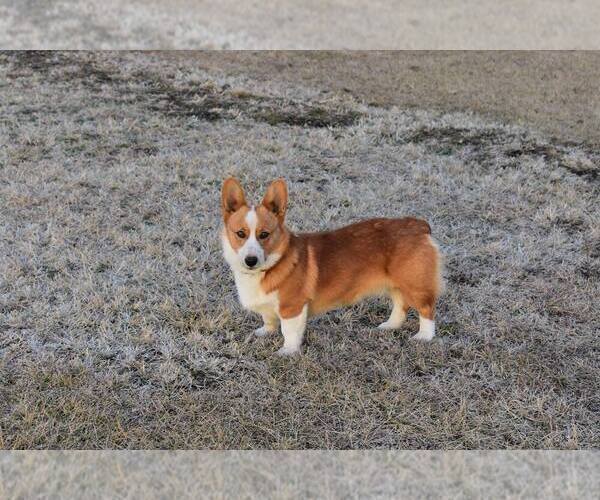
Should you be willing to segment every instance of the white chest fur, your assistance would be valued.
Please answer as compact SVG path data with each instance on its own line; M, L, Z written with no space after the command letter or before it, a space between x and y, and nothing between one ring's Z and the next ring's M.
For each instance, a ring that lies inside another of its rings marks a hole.
M260 285L260 281L262 277L262 273L258 274L247 274L234 270L234 277L240 302L244 308L248 309L255 312L262 312L277 309L278 301L277 292L273 292L265 294Z

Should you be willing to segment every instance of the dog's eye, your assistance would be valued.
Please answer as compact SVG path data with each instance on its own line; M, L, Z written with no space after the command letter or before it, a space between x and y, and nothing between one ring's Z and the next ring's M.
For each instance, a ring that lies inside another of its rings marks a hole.
M265 239L271 234L266 231L262 231L259 235L259 239Z
M236 234L239 238L243 239L247 236L246 235L244 230L240 230L236 232Z

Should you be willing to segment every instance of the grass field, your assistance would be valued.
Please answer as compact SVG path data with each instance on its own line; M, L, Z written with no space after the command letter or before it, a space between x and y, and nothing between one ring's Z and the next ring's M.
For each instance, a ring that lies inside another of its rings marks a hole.
M303 85L229 76L194 61L148 53L5 53L0 56L0 442L2 448L588 448L600 446L599 344L598 293L600 282L600 154L585 144L551 139L532 130L465 114L374 107L356 101L351 95ZM445 256L447 290L438 307L438 339L424 346L407 340L418 328L414 314L399 331L383 332L373 327L386 319L390 304L380 298L310 320L303 356L284 360L271 355L282 344L280 335L259 339L250 335L260 320L239 308L231 275L222 258L218 239L220 185L225 175L236 175L258 200L270 179L285 176L290 188L289 224L295 231L330 228L371 216L417 215L428 220Z

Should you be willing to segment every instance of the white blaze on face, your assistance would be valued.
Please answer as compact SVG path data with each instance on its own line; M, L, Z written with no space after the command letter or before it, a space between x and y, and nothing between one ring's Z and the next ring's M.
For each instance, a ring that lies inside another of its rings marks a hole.
M254 207L252 207L246 215L245 220L249 229L249 235L247 240L242 247L237 251L242 263L244 263L245 258L249 256L255 256L258 260L255 268L261 267L265 262L265 255L262 247L256 238L256 231L258 222L258 218Z

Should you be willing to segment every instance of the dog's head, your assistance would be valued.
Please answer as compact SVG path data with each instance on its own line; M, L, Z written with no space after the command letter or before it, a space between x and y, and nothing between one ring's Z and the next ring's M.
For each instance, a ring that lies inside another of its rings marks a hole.
M275 180L270 184L260 205L254 207L247 204L242 186L235 178L230 177L224 181L221 196L221 204L224 223L223 238L224 255L227 261L234 269L247 273L252 273L264 271L273 266L279 259L284 251L289 239L289 234L284 224L288 197L286 182L282 179Z

